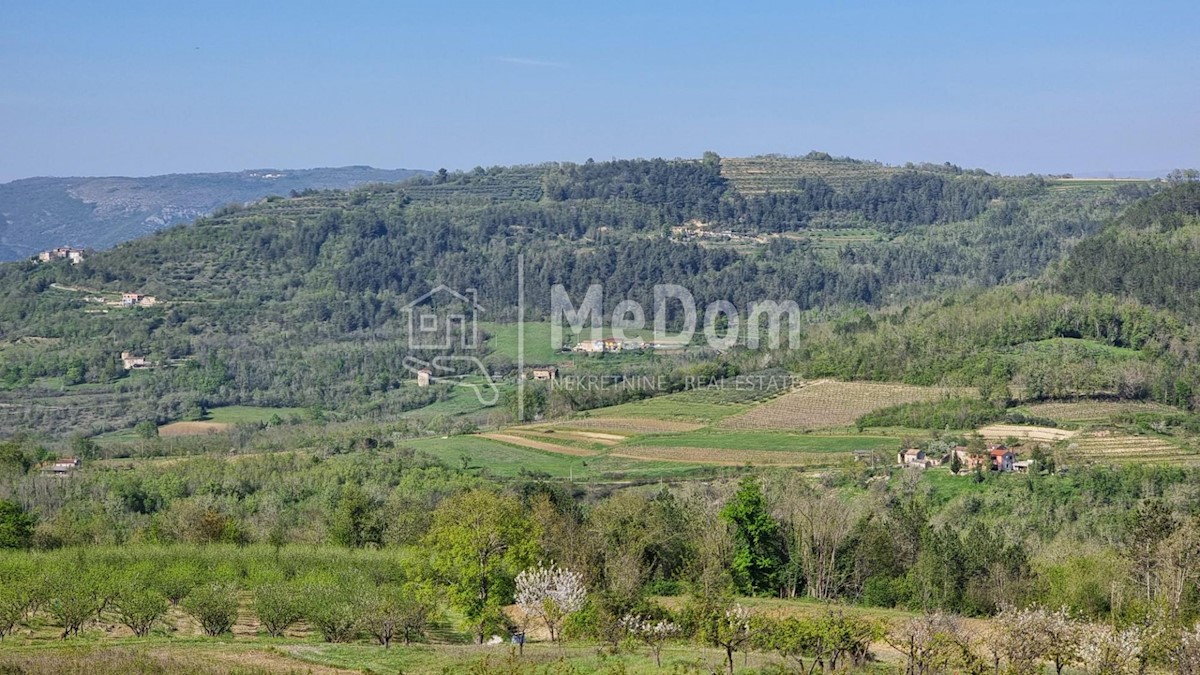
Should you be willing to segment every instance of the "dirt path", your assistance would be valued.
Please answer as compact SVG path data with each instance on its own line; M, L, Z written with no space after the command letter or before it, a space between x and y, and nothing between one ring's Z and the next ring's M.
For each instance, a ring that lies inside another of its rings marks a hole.
M514 435L498 433L485 433L478 436L513 445L561 454L585 457L596 456L597 452L586 449L554 444Z

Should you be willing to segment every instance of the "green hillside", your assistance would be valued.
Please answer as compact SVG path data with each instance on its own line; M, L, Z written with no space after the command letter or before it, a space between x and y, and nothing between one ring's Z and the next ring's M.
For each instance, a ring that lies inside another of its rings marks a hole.
M239 172L164 175L145 177L111 177L31 178L0 184L0 261L25 258L44 250L63 245L100 249L147 234L167 226L191 221L227 204L254 201L272 195L282 196L294 191L350 188L369 183L398 181L428 172L401 169L385 170L359 166L349 167L294 170L265 169Z
M980 289L1038 278L1082 239L1100 230L1135 199L1156 189L1155 184L1112 184L1065 191L1038 177L1010 178L943 165L888 167L851 160L726 160L709 153L699 160L631 160L507 167L438 174L344 191L309 191L230 209L96 253L80 265L16 263L0 266L0 415L9 425L58 433L109 431L149 418L158 422L182 419L190 411L230 405L318 408L349 417L399 414L450 399L452 388L417 389L405 360L409 355L405 305L439 284L476 291L491 338L475 353L490 372L513 381L517 258L525 258L527 319L545 319L551 285L562 284L577 302L590 284L604 283L606 312L627 297L653 308L652 284L667 281L689 287L699 304L726 299L741 308L758 299L793 300L816 321L851 310L925 301L963 289ZM588 363L587 371L631 377L663 377L675 389L694 368L694 355L610 358ZM634 400L653 392L585 394L545 403L556 410L576 410ZM738 173L749 161L796 190L758 193L739 184ZM95 302L132 291L157 297L156 306L126 309ZM560 361L540 328L531 332L530 363ZM736 351L717 357L716 369L752 371L764 367ZM118 361L122 351L145 357L156 367L129 376ZM707 231L733 231L735 238L694 235L697 222ZM865 179L844 180L855 171Z

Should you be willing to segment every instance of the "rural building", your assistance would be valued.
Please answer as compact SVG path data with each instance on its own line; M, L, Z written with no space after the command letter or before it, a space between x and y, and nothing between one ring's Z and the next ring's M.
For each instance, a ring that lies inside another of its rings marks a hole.
M50 262L54 260L67 259L73 264L77 264L83 261L84 257L84 250L70 247L58 247L50 250L40 252L37 259L41 262Z
M1034 462L1033 460L1022 460L1013 462L1013 471L1016 473L1028 473L1033 468Z
M147 307L153 306L157 304L157 299L153 296L148 296L137 293L123 293L121 303L125 307L132 307L136 306Z
M432 377L432 370L425 368L423 368L417 371L417 381L418 387L427 387L430 385Z
M971 472L980 469L992 471L1009 472L1015 471L1015 454L1003 444L989 445L985 452L973 453L963 446L958 446L952 452L959 460L963 467L964 471Z
M577 352L592 353L619 352L625 350L641 349L644 345L639 341L636 342L632 341L626 342L613 337L594 340L585 340L576 344L573 350Z
M81 465L81 461L76 457L64 457L56 460L43 466L43 471L55 475L68 475Z
M1005 472L1012 472L1014 468L1015 455L1011 450L1002 445L989 447L988 453L992 464L991 469L996 471Z
M929 468L937 465L938 462L928 457L924 451L919 448L910 448L901 451L897 456L898 464L901 466L915 468Z
M557 379L558 373L558 369L553 366L548 366L544 367L536 367L532 369L532 378L536 381L552 381Z
M130 352L126 351L121 353L122 364L125 370L146 369L150 367L150 363L145 356L135 356Z

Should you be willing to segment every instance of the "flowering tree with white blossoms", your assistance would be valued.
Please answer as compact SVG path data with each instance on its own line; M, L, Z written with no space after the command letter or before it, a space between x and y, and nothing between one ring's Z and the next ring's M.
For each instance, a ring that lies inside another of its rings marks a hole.
M652 650L657 666L661 668L661 650L663 643L667 640L680 635L681 631L680 627L673 622L666 620L655 621L638 615L627 615L621 619L620 624L629 634L644 643Z
M553 565L547 568L540 566L522 571L516 578L515 601L527 614L537 615L546 625L551 641L558 642L561 623L568 615L582 608L586 600L586 589L582 576L569 569L559 568Z
M1118 630L1110 626L1101 624L1092 624L1084 633L1079 652L1080 661L1087 672L1105 675L1125 675L1139 672L1139 662L1142 654L1144 641L1143 629L1135 625L1123 630Z
M1171 659L1176 671L1182 675L1200 675L1200 623L1185 631L1181 634L1179 645L1172 651Z

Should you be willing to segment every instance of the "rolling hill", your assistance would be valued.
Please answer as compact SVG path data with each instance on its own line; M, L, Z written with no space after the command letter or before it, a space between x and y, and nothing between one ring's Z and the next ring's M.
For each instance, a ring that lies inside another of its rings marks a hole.
M174 224L191 221L229 203L241 203L311 189L344 189L375 182L395 182L428 172L404 169L386 170L363 166L293 170L267 169L217 173L176 174L144 177L37 177L0 184L0 260L15 260L28 257L39 251L61 245L102 249Z
M342 190L315 190L263 200L161 230L89 256L83 264L18 262L0 265L0 420L5 428L94 433L127 427L140 420L177 421L200 409L232 405L324 409L348 416L397 414L437 404L453 418L462 412L446 390L417 388L403 364L409 354L402 306L439 284L477 289L491 336L481 354L487 367L512 380L515 358L497 345L516 304L515 259L525 256L528 319L544 321L549 313L549 287L562 283L575 300L593 283L604 283L606 312L626 298L652 308L652 285L664 281L687 286L700 305L722 299L741 307L764 298L795 301L811 323L803 350L769 356L742 354L588 360L582 370L675 380L702 369L757 370L774 364L820 377L976 386L983 380L1029 378L1027 366L1070 355L1081 373L1095 372L1093 351L1054 344L1054 339L1083 337L1102 345L1142 348L1146 344L1085 332L1092 309L1076 310L1081 328L1040 322L1065 299L1028 303L1002 295L972 299L981 289L1034 283L1081 242L1103 229L1136 200L1162 188L1154 183L1065 184L1048 178L999 176L942 165L888 166L822 157L737 160L708 155L699 160L636 160L483 168ZM1051 393L1086 385L1101 394L1130 379L1116 370L1138 365L1126 359L1101 378L1023 383ZM578 397L549 403L570 411L615 404L647 394L624 399ZM120 308L102 303L125 292L156 296L154 307ZM127 350L163 367L126 374L119 356ZM1009 305L1020 330L982 321ZM771 174L756 184L745 183L746 166ZM924 343L939 345L923 358Z

